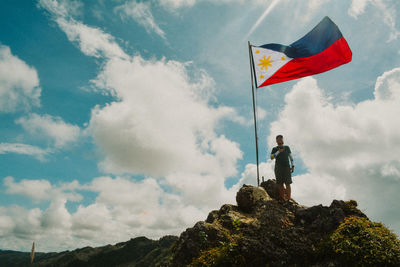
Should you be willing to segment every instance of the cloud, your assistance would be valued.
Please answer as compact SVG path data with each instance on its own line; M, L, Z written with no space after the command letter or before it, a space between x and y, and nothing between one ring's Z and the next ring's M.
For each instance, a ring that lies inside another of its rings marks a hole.
M129 58L116 42L114 37L109 34L105 33L99 28L90 27L72 19L65 19L60 17L55 20L61 29L66 33L68 40L74 43L77 43L82 52L86 55L91 56L98 58L102 57L111 58L116 57L125 58Z
M24 196L33 200L37 202L52 200L57 199L63 199L71 201L79 201L83 198L79 194L73 193L73 191L80 188L79 182L75 181L68 183L64 183L60 184L56 187L53 187L49 181L44 179L40 180L30 180L24 179L16 183L13 177L10 176L3 179L3 183L7 194Z
M88 245L95 246L119 242L142 234L153 239L168 234L178 234L185 228L200 220L204 220L208 210L192 205L183 202L179 195L165 192L154 178L149 178L139 181L135 181L129 178L118 177L114 178L105 176L96 178L84 185L74 182L64 185L55 185L45 180L22 180L16 183L12 177L6 177L3 182L6 188L6 193L23 195L34 200L50 200L49 206L43 209L36 208L28 209L15 205L8 207L0 207L0 233L2 233L2 246L12 249L22 250L28 241L35 240L37 247L42 251L59 251ZM66 208L67 201L79 201L79 199L65 197L69 195L77 195L79 191L88 191L96 194L96 198L92 203L85 205L80 204L73 213ZM37 188L37 192L29 191Z
M36 200L42 200L48 198L48 194L51 188L51 184L46 180L24 180L19 183L15 183L13 177L7 177L3 179L3 183L6 188L6 193L13 194L24 195Z
M104 108L97 107L92 112L89 129L95 141L105 153L106 157L102 165L104 171L116 173L123 171L133 173L141 173L159 176L164 176L170 173L183 171L203 173L225 173L214 163L223 151L214 149L212 145L225 137L216 135L215 129L221 119L231 114L231 109L221 106L216 108L208 105L207 88L211 82L209 77L204 73L196 72L201 75L198 81L192 82L189 76L184 64L174 61L146 61L138 56L129 61L116 59L109 60L95 82L96 86L104 90L111 90L121 101L110 103ZM225 149L237 156L234 162L242 156L237 143L227 142Z
M164 31L161 29L155 21L150 8L150 4L142 2L130 1L122 5L115 7L114 12L119 13L122 18L126 18L129 17L136 21L139 24L145 28L147 32L154 32L164 39L166 39Z
M31 134L39 137L48 138L52 139L56 148L64 147L69 144L74 142L80 137L81 131L78 126L69 124L64 122L60 117L53 117L49 115L44 115L32 114L28 116L20 118L15 122L21 125L25 130Z
M45 150L38 147L25 144L17 143L0 143L0 154L14 153L17 154L29 155L32 156L41 161L45 161L45 156L52 151L48 150Z
M61 17L65 17L81 15L83 6L83 3L79 1L71 0L39 0L38 3L38 7L48 10L50 14Z
M90 27L72 18L75 14L74 10L81 6L78 1L67 1L45 0L39 0L38 6L49 12L53 19L66 34L69 41L79 45L80 50L86 55L98 58L103 57L110 58L114 57L129 58L116 42L115 38L111 35L102 31L100 28Z
M160 0L159 3L162 6L168 10L175 10L184 7L192 7L196 2L196 0Z
M179 9L192 7L196 4L202 2L208 2L214 4L230 4L234 3L249 4L247 3L251 1L241 0L161 0L157 1L153 1L156 2L167 10L170 11L175 11ZM252 0L251 3L254 4L265 5L265 1L263 0Z
M389 7L386 5L388 4L381 0L352 0L351 4L348 10L349 15L356 19L365 12L367 6L370 4L377 8L382 14L383 22L390 28L391 32L389 37L387 41L389 42L397 39L400 34L396 27L396 16L397 16L395 8Z
M368 3L372 2L372 0L352 0L350 8L348 10L348 14L353 17L356 18L361 14L365 12L365 9Z
M276 133L284 133L286 137L286 143L290 145L293 151L304 163L310 173L294 177L295 183L293 193L301 203L316 204L320 202L327 202L326 194L331 198L341 198L356 199L372 218L380 220L399 231L398 216L393 215L393 209L399 209L393 188L398 188L400 180L399 173L400 162L397 156L400 152L400 129L397 115L400 111L400 67L384 73L377 80L374 91L375 99L367 100L351 105L332 105L312 77L300 80L285 97L286 105L279 115L279 119L271 124L271 134L268 138L268 144L272 147Z
M39 78L36 69L28 65L20 59L12 54L10 48L7 46L0 44L0 112L14 112L20 110L27 110L33 106L40 106L40 101L41 89L39 86Z
M234 192L225 188L224 184L226 179L237 174L237 163L243 154L238 144L219 133L225 120L240 120L235 110L218 104L214 95L215 83L206 72L187 63L164 59L158 60L145 60L140 55L128 56L115 41L114 37L97 28L90 27L70 17L53 12L53 18L67 35L70 41L75 43L84 54L103 59L99 75L92 82L94 88L113 95L115 100L103 106L96 106L92 111L90 121L85 133L90 134L102 153L100 166L104 171L121 177L97 177L87 184L74 186L69 191L58 185L51 185L50 204L46 209L33 211L15 207L3 207L5 216L22 218L31 212L35 214L31 227L36 229L31 233L26 233L22 239L17 233L15 223L4 228L10 229L3 242L4 246L18 246L26 239L36 237L38 244L43 244L43 250L72 248L81 245L97 245L116 242L139 235L156 238L166 234L177 234L198 220L205 219L207 212L225 203L234 201ZM56 126L62 123L55 118L33 115L18 122L49 134L50 130L37 124ZM81 203L73 213L66 208L70 195L81 191L88 191L96 194L96 199L85 205ZM8 183L15 193L29 195L21 189L23 184L32 184L25 181L16 183L9 179ZM143 174L144 178L134 180L132 174Z

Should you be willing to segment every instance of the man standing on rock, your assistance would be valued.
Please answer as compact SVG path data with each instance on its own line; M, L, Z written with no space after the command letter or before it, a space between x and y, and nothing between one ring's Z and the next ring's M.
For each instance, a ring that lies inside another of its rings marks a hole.
M279 186L279 192L281 200L290 200L291 196L291 188L290 184L292 183L291 174L294 170L293 159L289 146L284 146L283 136L281 135L276 136L276 141L278 146L274 147L271 152L271 160L275 159L275 175L277 183ZM286 188L283 187L285 183ZM289 162L290 159L290 164ZM286 194L286 199L285 197Z

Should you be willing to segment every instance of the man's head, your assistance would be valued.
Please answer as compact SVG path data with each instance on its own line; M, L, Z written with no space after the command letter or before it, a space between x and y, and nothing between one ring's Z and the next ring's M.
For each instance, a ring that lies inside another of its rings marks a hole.
M279 146L283 146L284 142L283 140L283 136L281 135L277 135L276 137L276 141L278 145Z

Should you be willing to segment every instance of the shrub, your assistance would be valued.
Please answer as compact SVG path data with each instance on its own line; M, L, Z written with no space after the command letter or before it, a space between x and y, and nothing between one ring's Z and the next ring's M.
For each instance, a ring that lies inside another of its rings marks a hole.
M395 234L388 229L381 223L372 222L365 218L361 218L353 216L346 218L328 239L326 244L331 253L335 255L337 259L347 265L358 266L400 266L400 242Z

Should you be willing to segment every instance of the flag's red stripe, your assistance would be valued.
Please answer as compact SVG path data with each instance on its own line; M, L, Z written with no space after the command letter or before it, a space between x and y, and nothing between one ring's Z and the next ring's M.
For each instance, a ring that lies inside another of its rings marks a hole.
M352 58L352 53L344 37L341 37L325 50L315 55L309 57L293 59L283 66L262 84L258 87L261 87L290 80L296 79L324 72L337 67L343 64L350 62Z

